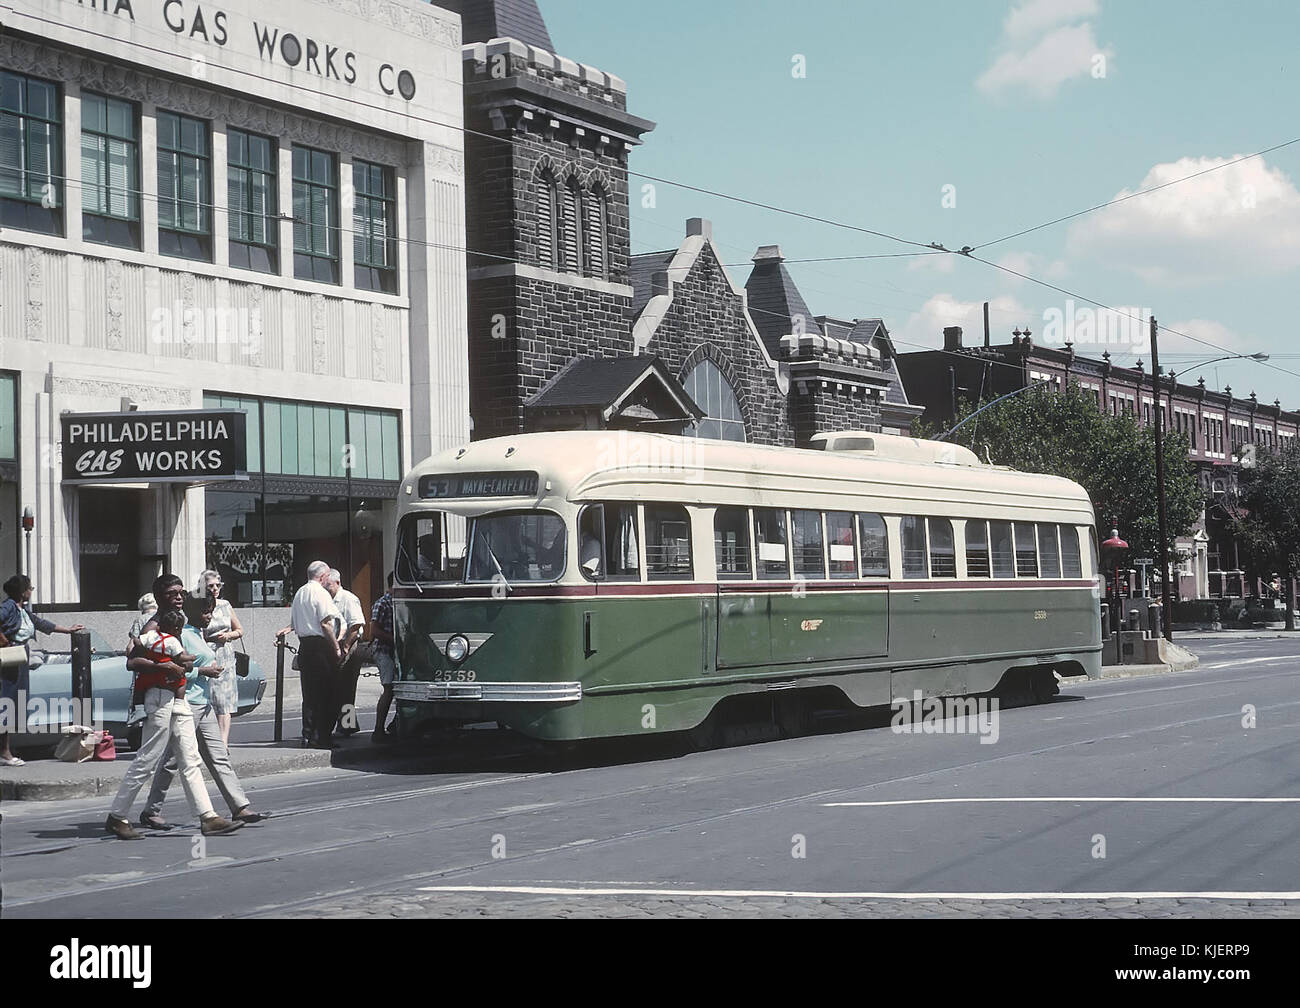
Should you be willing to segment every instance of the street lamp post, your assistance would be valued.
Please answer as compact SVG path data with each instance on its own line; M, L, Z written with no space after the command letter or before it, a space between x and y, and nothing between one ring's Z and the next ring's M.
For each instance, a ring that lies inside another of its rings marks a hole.
M1110 619L1115 628L1116 650L1116 664L1122 664L1122 634L1123 626L1120 584L1120 564L1124 553L1129 547L1128 543L1119 537L1116 517L1110 538L1103 541L1100 545L1103 554L1113 561L1113 587L1114 611L1121 616L1117 625L1114 614Z

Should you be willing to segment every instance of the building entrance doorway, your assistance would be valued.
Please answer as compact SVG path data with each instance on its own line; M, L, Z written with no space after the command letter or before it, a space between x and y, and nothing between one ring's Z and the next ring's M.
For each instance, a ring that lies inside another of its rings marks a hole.
M133 608L142 590L139 583L141 551L141 530L149 504L143 491L119 489L97 489L82 487L79 492L80 589L82 607L90 609L120 609Z

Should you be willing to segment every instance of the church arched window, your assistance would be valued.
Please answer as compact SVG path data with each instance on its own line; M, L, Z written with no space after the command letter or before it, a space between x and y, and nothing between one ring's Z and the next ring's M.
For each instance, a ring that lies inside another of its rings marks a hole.
M746 438L744 421L734 389L726 377L713 361L706 359L695 366L684 382L685 389L698 406L705 411L706 415L693 432L696 437L745 442Z
M560 248L561 252L559 269L565 272L581 274L583 266L583 203L581 190L577 178L570 178L563 188L563 204Z
M538 261L541 266L553 269L559 268L559 222L558 189L555 176L549 169L545 169L538 175L537 217L537 235Z
M608 243L608 196L603 186L597 185L585 194L586 240L586 267L585 271L588 275L601 280L607 279Z

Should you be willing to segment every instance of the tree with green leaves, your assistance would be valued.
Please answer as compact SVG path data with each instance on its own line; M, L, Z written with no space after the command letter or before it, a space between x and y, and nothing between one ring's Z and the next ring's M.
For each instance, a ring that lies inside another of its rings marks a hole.
M983 460L986 448L991 462L1023 471L1064 476L1084 486L1095 506L1100 539L1108 538L1113 520L1130 545L1130 557L1158 556L1158 511L1156 487L1154 431L1138 423L1136 417L1127 412L1114 416L1101 411L1091 393L1072 383L1066 390L1028 389L990 407L949 438L970 448ZM1189 442L1184 434L1165 431L1164 440L1167 526L1171 564L1175 558L1173 538L1191 531L1205 503L1188 458ZM958 424L971 417L978 407L967 401L959 406ZM932 425L923 425L917 436L933 437L942 432Z
M1280 574L1285 586L1286 629L1296 629L1294 612L1296 605L1294 579L1300 576L1300 445L1276 451L1256 451L1254 465L1243 465L1238 474L1238 495L1231 526L1249 568L1258 575Z

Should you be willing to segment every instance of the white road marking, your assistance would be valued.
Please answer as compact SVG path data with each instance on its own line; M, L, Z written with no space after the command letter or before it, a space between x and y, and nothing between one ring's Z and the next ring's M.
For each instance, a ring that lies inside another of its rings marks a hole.
M416 891L435 893L471 893L556 896L650 896L675 898L782 898L805 899L870 899L911 901L944 900L1000 901L1148 899L1275 900L1300 901L1300 891L1211 891L1019 892L837 892L766 890L715 890L621 887L569 887L508 885L490 886L462 886L421 886Z
M922 805L996 803L1185 803L1202 804L1225 803L1248 804L1300 804L1300 797L1123 797L1075 796L1071 797L981 797L845 802L823 803L823 807L872 807Z

